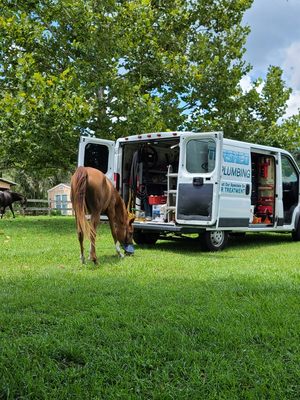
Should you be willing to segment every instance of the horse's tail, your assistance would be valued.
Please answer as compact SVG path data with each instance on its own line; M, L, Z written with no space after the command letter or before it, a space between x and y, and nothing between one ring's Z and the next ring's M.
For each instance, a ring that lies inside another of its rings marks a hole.
M87 170L83 167L78 167L71 179L71 200L73 208L75 213L76 223L78 233L82 233L84 235L90 236L92 229L86 218L86 214L88 213L86 201L87 180L88 176Z

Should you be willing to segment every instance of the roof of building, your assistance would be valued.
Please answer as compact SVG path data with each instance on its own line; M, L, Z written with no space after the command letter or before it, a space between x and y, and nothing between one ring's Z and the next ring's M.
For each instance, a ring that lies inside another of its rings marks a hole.
M61 183L51 188L46 192L48 192L52 191L60 187L64 187L69 189L71 188L70 184L66 183Z
M16 185L16 183L7 179L6 179L2 177L0 177L0 181L7 183L11 185Z

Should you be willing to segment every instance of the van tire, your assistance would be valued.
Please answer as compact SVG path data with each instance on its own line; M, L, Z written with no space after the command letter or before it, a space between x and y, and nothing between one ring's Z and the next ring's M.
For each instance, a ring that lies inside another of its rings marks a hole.
M227 245L228 241L228 232L220 230L215 230L217 231L206 231L204 234L204 240L207 250L212 251L219 251L221 250Z
M139 245L145 245L143 244L153 245L155 244L159 237L159 233L153 232L143 232L138 230L133 232L133 238L135 243Z
M295 241L300 241L300 219L298 219L298 222L296 228L292 233L292 239Z

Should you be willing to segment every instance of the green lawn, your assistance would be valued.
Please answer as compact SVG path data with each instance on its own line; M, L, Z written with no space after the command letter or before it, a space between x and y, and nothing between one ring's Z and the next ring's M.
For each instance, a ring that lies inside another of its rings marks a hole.
M18 217L14 220L7 218L0 221L0 399L231 399L300 399L300 298L299 294L300 244L291 241L290 235L252 235L232 240L227 249L219 253L207 253L198 248L197 241L159 241L155 247L136 247L135 255L121 260L116 257L112 239L108 227L102 224L97 241L99 265L81 265L74 221L72 217Z

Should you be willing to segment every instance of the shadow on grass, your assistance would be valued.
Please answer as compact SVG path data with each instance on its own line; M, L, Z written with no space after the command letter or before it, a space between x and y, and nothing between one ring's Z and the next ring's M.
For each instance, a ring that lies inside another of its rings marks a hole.
M81 261L78 261L78 264L81 265L81 268L91 270L91 271L101 269L102 267L113 266L113 267L117 266L121 266L122 264L123 259L118 256L115 254L113 254L113 249L112 251L112 255L102 255L99 251L97 254L97 264L87 258L85 264L82 264Z
M281 244L290 244L292 241L291 234L277 233L250 233L243 236L230 236L228 244L226 248L221 251L226 253L229 249L251 250L257 247L266 247L277 246ZM153 246L147 245L137 246L137 248L146 248L161 251L169 251L179 253L183 253L188 252L189 254L208 253L201 238L195 238L184 237L172 239L160 240Z

